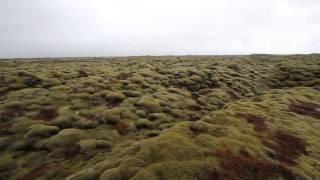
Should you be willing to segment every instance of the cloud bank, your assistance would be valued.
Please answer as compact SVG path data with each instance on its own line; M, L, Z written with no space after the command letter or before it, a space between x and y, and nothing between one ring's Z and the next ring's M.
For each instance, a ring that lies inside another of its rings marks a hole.
M147 55L228 54L274 53L286 54L291 53L320 53L320 0L183 0L89 0L0 0L0 58L21 57L55 57L78 56L114 56Z

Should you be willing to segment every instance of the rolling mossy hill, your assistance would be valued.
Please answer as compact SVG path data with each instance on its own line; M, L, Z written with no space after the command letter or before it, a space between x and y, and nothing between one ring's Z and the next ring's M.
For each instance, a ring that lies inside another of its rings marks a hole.
M96 58L62 59L4 60L0 62L0 179L16 180L51 179L84 180L167 180L262 179L319 179L320 172L320 55L260 55L238 56L183 56Z

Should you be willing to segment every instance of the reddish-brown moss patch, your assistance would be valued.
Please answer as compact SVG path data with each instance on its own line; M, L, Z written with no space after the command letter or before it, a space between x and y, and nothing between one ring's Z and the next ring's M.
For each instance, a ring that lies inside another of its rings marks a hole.
M16 117L22 116L25 112L25 109L24 109L20 107L15 107L13 108L8 108L4 110L4 111L0 113L0 121L9 121Z
M229 91L228 93L230 96L231 100L237 100L241 98L242 97L238 95L234 92L233 91Z
M33 119L40 120L50 121L56 118L59 114L57 110L58 109L50 108L44 108L46 109L41 109L34 117Z
M202 177L200 177L197 179L202 180L219 180L219 173L216 171L214 170L208 173L206 173L208 174Z
M119 121L116 125L115 127L117 131L120 135L124 135L128 134L128 125L123 122Z
M312 117L320 119L320 105L308 102L300 102L298 103L293 103L289 105L289 111L299 114L303 115L307 115Z
M238 179L242 180L249 179L264 179L277 178L281 177L285 179L295 179L295 175L288 169L285 166L278 164L265 160L259 160L253 157L245 151L241 151L238 155L234 155L232 152L228 151L219 151L216 155L221 159L220 166L220 171L218 171L218 179Z
M11 123L10 125L7 121L6 123L0 123L0 135L4 135L11 134L13 133L9 131L9 130L11 126Z
M79 153L80 155L81 147L77 144L71 144L73 145L68 145L64 147L64 155L65 159L70 159L78 155Z
M188 105L187 108L188 110L193 111L198 111L202 109L200 105L194 104L190 105Z
M276 142L276 145L272 144L267 141L263 141L264 144L269 147L275 151L275 158L281 162L291 165L295 164L296 162L297 157L298 157L302 154L307 154L307 149L306 151L307 144L304 140L300 138L293 135L282 132L276 132L276 133L272 139L272 140Z
M119 105L122 101L122 100L111 98L107 98L107 105L111 107L115 107L119 106Z
M267 124L265 123L265 119L263 117L251 114L237 113L236 115L239 117L245 118L246 119L248 123L250 123L254 125L254 130L257 132L261 132L267 130Z
M129 74L127 73L122 72L120 73L115 77L119 80L126 80L129 76Z
M43 175L46 171L50 169L50 168L49 164L43 164L35 168L30 171L25 175L22 178L22 180L31 180L35 179L40 176Z

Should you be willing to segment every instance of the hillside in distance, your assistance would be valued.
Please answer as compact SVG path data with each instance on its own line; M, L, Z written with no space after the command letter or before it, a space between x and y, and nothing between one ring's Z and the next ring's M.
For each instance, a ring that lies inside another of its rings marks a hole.
M259 55L237 56L163 56L159 57L147 56L140 57L78 58L18 60L0 60L0 179L21 180L41 179L94 180L168 180L281 179L320 179L320 54L308 55Z

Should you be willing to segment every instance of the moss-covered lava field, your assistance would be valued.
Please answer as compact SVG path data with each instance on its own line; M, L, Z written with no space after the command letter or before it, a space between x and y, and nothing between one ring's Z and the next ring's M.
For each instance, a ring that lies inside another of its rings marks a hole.
M259 55L237 56L185 56L94 58L39 59L25 60L0 60L0 179L17 180L49 180L54 179L83 180L214 180L237 179L241 180L272 179L320 179L320 55Z

